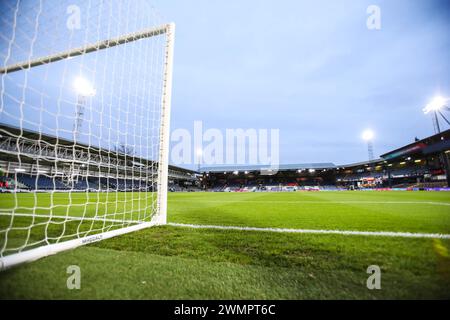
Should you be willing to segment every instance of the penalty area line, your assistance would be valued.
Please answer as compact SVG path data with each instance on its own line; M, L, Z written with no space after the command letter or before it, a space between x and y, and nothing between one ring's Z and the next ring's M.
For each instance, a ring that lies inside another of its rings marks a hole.
M385 231L357 231L335 230L311 229L301 229L279 228L246 227L234 226L206 225L185 224L179 223L167 223L168 226L180 227L198 229L211 229L226 230L249 231L271 232L286 233L320 234L354 235L359 236L369 236L390 237L413 238L429 238L450 239L450 234L426 233L397 232Z

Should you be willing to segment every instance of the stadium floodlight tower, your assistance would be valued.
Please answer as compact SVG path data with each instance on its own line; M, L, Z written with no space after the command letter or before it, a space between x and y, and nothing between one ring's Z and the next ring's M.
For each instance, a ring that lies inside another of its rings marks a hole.
M450 123L443 113L445 111L450 111L450 107L449 104L450 98L445 98L441 96L437 96L428 104L427 104L423 110L424 114L427 114L431 112L433 115L433 123L434 129L436 134L440 133L440 127L438 114L449 126L450 124Z
M200 148L199 147L196 151L197 162L198 166L197 167L198 171L200 171L201 161L202 163L203 150Z
M373 145L374 133L372 130L368 129L366 129L362 134L362 139L367 142L368 150L368 157L369 161L372 161L374 158Z
M84 111L86 103L88 97L92 97L95 96L96 92L95 88L91 84L89 81L81 76L74 79L73 86L77 94L77 101L76 108L75 121L73 127L73 138L75 143L78 142L79 137L83 121L84 115Z
M439 134L441 131L438 114L449 126L450 124L449 120L445 116L443 112L445 111L449 112L450 110L449 101L450 103L450 98L445 98L441 96L437 96L428 104L427 104L423 110L424 114L428 114L428 113L432 112L433 116L433 123L434 129L436 134ZM443 152L440 156L442 162L445 168L446 175L447 185L450 186L450 165L449 160L447 154Z

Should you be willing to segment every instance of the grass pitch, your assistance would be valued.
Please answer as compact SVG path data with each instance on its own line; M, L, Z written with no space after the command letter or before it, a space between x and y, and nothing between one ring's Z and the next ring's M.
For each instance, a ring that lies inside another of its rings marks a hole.
M53 299L76 298L159 299L309 299L450 298L450 240L357 236L297 234L228 230L193 229L166 226L152 228L96 243L11 269L0 274L0 298L48 298ZM450 234L450 194L445 192L295 192L287 193L169 193L169 222L190 224L365 231L391 231ZM71 215L92 215L96 202L100 203L101 212L112 213L120 211L127 214L140 206L151 205L152 194L138 195L137 200L129 194L78 194L69 209ZM48 194L30 195L22 194L17 198L22 208L39 207L38 214L45 214L49 201L55 201L65 207L67 194L55 194L56 199L50 199ZM367 267L374 264L379 265L382 271L381 290L370 290L366 288ZM68 290L66 268L70 265L80 265L82 275L81 290ZM16 206L11 195L0 195L0 211ZM107 208L114 205L113 197L128 197L126 201L119 201L121 210ZM3 215L0 219L0 230L5 229L5 223L12 223ZM14 223L26 225L28 217L17 218ZM39 230L32 230L30 238L39 238ZM50 230L57 236L61 229ZM84 204L92 202L86 210ZM17 243L21 238L16 234Z

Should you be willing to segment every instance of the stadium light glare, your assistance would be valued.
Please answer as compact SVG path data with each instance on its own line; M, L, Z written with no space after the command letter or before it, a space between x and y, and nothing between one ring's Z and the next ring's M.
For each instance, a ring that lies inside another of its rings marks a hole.
M449 98L445 98L441 96L437 96L428 104L427 104L423 110L424 114L427 114L434 111L438 111L442 109L447 103L450 99Z
M368 129L365 129L367 130L363 131L362 135L362 139L366 141L370 141L373 140L374 136L374 132L372 130Z
M76 77L74 81L73 86L76 92L80 95L86 97L95 96L96 92L95 88L92 85L88 80L82 77Z
M368 156L368 160L370 161L374 160L373 141L375 135L373 131L370 129L366 129L362 134L361 136L363 140L367 143Z

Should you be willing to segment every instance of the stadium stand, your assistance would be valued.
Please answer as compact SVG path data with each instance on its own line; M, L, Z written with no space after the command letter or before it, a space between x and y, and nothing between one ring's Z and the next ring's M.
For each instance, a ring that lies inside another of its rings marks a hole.
M276 172L269 172L267 166L260 165L205 167L198 172L169 165L169 191L174 192L190 192L206 190L218 192L231 191L237 192L286 191L319 191L357 189L392 188L419 189L439 189L448 187L448 169L446 165L450 151L450 129L441 133L413 143L392 151L375 160L343 165L336 165L332 163L315 163L280 165ZM129 173L135 170L142 170L142 166L137 167L122 154L118 153L115 162L106 164L102 159L102 153L109 152L99 148L88 154L82 151L86 146L61 139L57 140L61 148L44 150L36 144L36 132L24 131L20 134L14 134L14 128L9 127L1 132L13 132L9 135L3 133L0 138L0 192L37 191L95 191L99 192L108 190L127 191L152 191L151 182L121 177L122 170ZM37 154L46 156L37 166L33 160ZM149 160L133 157L138 164L150 164ZM39 135L40 140L53 142L54 137ZM74 159L78 160L75 165L67 166L67 159ZM86 163L102 170L88 170ZM16 158L19 151L23 160L19 164Z
M32 175L21 174L17 174L16 178L18 182L26 186L30 190L54 190L52 189L66 190L69 188L58 179L54 179L41 175L36 176Z
M280 165L275 174L261 173L266 166L232 166L206 167L201 169L203 186L208 190L215 191L283 191L298 190L317 191L357 189L397 188L412 189L440 189L448 187L449 174L448 159L450 152L450 129L439 134L431 136L400 148L383 155L378 159L363 162L341 165L336 165L332 163L317 163Z
M150 160L118 153L115 157L105 156L113 151L89 146L91 153L84 152L88 146L81 144L75 144L71 141L0 124L0 192L38 191L59 191L64 192L71 191L104 191L108 190L127 191L152 191L152 181L145 181L129 178L136 171L136 177L141 177L143 167L152 168L154 163ZM201 190L198 186L197 172L175 166L169 165L169 183L180 187L176 190ZM50 148L49 145L53 145L57 139L59 148ZM39 166L35 160L38 155L40 159ZM17 161L19 154L21 161Z

